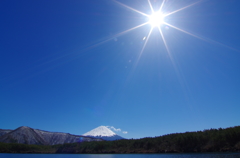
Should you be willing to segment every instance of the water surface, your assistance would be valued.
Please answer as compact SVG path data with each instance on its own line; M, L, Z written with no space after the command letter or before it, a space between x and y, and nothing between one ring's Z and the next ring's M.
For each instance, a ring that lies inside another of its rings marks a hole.
M220 153L194 154L8 154L0 153L0 158L240 158L240 153Z

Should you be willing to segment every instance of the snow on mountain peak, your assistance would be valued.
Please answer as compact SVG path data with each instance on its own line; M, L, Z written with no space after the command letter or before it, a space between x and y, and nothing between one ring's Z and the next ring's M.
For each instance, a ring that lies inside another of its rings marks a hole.
M82 135L85 136L95 136L93 137L99 136L103 137L104 136L108 137L115 136L116 134L108 128L105 126L100 126Z

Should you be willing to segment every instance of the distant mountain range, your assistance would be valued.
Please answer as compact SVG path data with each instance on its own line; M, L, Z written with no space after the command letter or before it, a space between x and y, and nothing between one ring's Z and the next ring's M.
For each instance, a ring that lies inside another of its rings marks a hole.
M109 141L117 140L122 139L126 139L118 135L105 126L100 126L82 135L84 136L88 136L94 138L98 138Z
M88 153L89 154L126 153L185 153L218 152L240 152L240 126L237 126L224 129L220 128L193 132L176 133L155 137L149 137L137 139L128 139L112 141L100 141L103 139L96 139L83 136L77 136L65 133L50 132L38 130L23 126L18 128L15 130L0 130L0 140L5 142L0 142L0 153L65 153L84 154ZM101 126L84 134L87 135L91 135L91 137L111 137L115 135L112 131L108 131L106 126ZM91 141L83 144L76 143L68 144L63 144L71 142ZM48 145L27 145L30 144L61 144L63 145L56 145L52 146ZM26 143L24 144L14 144L16 143ZM16 142L14 143L8 143L10 142Z
M31 128L26 126L22 126L14 130L10 130L0 129L0 142L7 143L15 143L26 144L47 145L52 145L69 143L97 141L101 141L105 140L109 141L121 139L125 139L120 136L119 136L105 126L100 126L82 135L74 135L67 133L56 132L52 132L36 129Z
M22 126L14 130L8 130L0 129L0 142L9 143L31 144L42 145L52 145L69 143L82 142L88 141L86 142L93 141L103 141L103 139L95 138L84 136L78 135L74 135L67 133L54 132L50 132L42 130L30 128L31 127Z

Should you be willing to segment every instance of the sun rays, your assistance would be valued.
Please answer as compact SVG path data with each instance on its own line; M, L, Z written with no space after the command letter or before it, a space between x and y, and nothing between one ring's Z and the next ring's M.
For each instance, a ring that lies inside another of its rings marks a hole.
M183 77L180 72L178 67L174 60L173 56L170 50L166 39L164 35L165 26L172 28L179 31L196 38L203 40L205 40L204 38L200 37L182 29L167 22L168 15L169 16L175 14L199 3L201 0L183 7L173 11L167 10L166 3L167 5L167 0L162 0L162 1L159 8L155 10L154 8L158 7L157 6L153 6L150 0L146 0L148 1L149 8L151 12L149 13L151 14L147 14L129 6L120 2L116 0L112 0L115 2L120 5L137 13L140 14L148 19L148 21L139 25L126 30L114 36L112 39L126 33L144 26L149 25L151 26L148 33L146 37L142 38L144 42L140 52L136 61L133 67L132 71L134 71L138 64L142 56L147 45L152 34L155 33L159 32L160 38L161 38L166 51L168 55L175 70L177 76L183 88L186 87L183 85L187 85L182 79ZM152 31L155 29L157 31Z
M151 27L147 36L148 37L144 37L144 41L145 41L141 50L138 60L139 60L150 38L153 31L153 29L157 28L158 29L164 45L171 59L171 54L167 44L167 42L164 36L162 28L163 25L167 26L182 32L197 38L203 40L202 38L188 32L182 29L172 25L166 22L165 19L166 18L171 15L184 10L190 7L195 5L201 1L198 1L194 3L193 3L179 9L169 12L167 10L163 11L164 5L165 7L166 0L163 0L158 10L154 10L154 8L150 0L147 0L149 5L150 11L151 9L151 13L150 15L133 8L116 0L112 0L116 3L124 7L142 15L148 18L148 22L146 22L122 32L114 36L115 37L119 36L128 32L144 26L147 25L151 25Z
M178 27L168 22L168 19L171 15L176 14L182 11L194 6L199 3L203 0L199 0L189 4L183 7L179 7L179 9L173 10L169 10L169 7L167 7L169 1L167 0L163 0L157 9L153 9L157 7L158 6L153 6L151 0L146 0L149 8L149 13L148 14L134 8L116 0L111 0L115 3L123 7L128 9L141 15L142 17L147 19L146 21L135 26L131 28L125 30L121 32L114 35L109 36L90 46L85 48L83 51L86 51L115 39L132 31L146 26L149 25L151 26L146 36L142 38L143 42L142 47L139 53L139 55L136 61L136 66L139 61L144 51L148 44L149 40L153 33L157 33L158 32L166 51L168 54L173 64L174 64L174 61L169 47L168 44L167 38L165 38L164 32L166 27L171 28L198 39L207 42L219 45L237 51L239 50L237 50L224 44L208 38L201 36L200 36ZM157 31L152 31L155 29Z

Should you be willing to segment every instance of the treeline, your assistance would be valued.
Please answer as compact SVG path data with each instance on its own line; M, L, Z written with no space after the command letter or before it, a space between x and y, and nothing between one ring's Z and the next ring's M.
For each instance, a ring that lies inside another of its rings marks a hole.
M0 153L56 153L57 149L62 145L49 146L45 145L29 145L25 144L9 143L0 143Z
M110 141L98 142L87 142L80 144L65 144L59 147L57 152L62 153L172 153L195 152L224 152L229 151L233 152L240 151L240 126L235 127L224 129L213 129L195 132L191 132L170 134L158 137L152 138L145 138L139 139Z
M170 134L158 137L137 139L111 141L93 142L88 142L68 144L53 146L24 145L20 145L16 148L15 144L11 144L2 151L2 146L0 143L0 152L9 151L13 151L20 152L27 151L29 152L34 151L40 153L57 153L173 153L196 152L240 152L240 126L224 129L213 129L201 131L193 132L180 133Z

